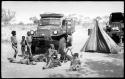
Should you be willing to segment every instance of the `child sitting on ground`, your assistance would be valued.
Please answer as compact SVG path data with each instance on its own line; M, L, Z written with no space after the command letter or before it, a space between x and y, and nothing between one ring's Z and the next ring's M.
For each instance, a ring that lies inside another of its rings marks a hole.
M79 60L79 55L80 54L76 53L73 55L73 59L71 60L70 69L72 71L78 71L80 69L81 65L80 58Z
M21 59L20 62L22 64L32 65L36 65L36 63L37 62L33 61L32 57L31 57L27 55L27 56L24 57L24 59Z
M32 59L33 58L28 55L25 55L23 59L17 60L11 58L11 59L8 60L12 63L17 63L30 65L36 65L36 61L35 63Z
M51 68L59 66L61 66L61 62L59 61L58 56L57 50L55 50L53 45L51 43L49 50L48 48L49 54L47 59L47 63L45 68L44 66L43 69Z

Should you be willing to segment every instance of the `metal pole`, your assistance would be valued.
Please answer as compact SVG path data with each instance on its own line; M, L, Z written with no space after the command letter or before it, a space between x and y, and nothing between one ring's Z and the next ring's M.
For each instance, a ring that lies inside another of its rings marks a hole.
M66 49L67 47L67 20L65 19L66 31Z

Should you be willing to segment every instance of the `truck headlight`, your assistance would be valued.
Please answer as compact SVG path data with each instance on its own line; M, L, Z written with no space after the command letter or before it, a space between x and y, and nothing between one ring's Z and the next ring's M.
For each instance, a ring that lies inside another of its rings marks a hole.
M56 34L58 33L58 32L57 30L52 33Z
M32 35L35 33L33 32L35 31L31 30L30 33Z
M68 26L68 28L71 28L71 26Z
M46 34L41 34L43 36Z

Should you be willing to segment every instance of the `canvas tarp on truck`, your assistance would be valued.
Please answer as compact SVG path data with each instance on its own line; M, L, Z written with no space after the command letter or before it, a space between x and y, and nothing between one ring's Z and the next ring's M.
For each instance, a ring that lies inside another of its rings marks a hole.
M108 34L102 29L103 28L98 25L98 22L99 21L95 20L94 28L93 28L91 33L90 36L81 50L82 53L83 51L86 52L92 52L107 53L118 53L118 52L120 48L112 39L112 38L108 36Z

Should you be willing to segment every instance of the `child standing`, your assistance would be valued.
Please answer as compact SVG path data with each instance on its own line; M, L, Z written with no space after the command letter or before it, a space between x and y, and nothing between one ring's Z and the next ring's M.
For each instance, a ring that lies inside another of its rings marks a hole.
M25 51L27 43L26 45L26 43L25 36L22 36L21 45L22 56L25 56Z
M14 49L15 53L14 54L14 58L16 58L18 52L17 47L17 42L16 35L16 31L12 31L11 34L12 34L11 38L12 48Z
M31 58L32 56L31 48L32 42L32 37L29 31L27 33L26 41L27 45L27 49L28 53L30 56Z

